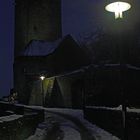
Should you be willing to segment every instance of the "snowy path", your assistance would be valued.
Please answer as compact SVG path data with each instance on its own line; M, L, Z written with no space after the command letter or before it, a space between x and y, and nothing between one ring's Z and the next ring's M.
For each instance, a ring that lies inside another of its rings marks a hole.
M43 108L45 111L45 122L41 123L36 130L36 131L35 135L32 136L27 139L28 140L119 140L118 138L100 128L95 125L91 124L91 123L84 119L82 110L65 109L51 108ZM41 106L40 108L42 108ZM56 127L53 127L54 126Z
M57 115L57 118L61 116L62 117L66 120L66 123L65 128L66 126L70 128L72 125L73 127L71 128L73 128L77 131L79 132L81 138L79 139L84 140L119 140L119 139L111 134L96 126L92 124L86 120L84 118L83 112L82 110L66 109L57 109L59 108L53 109L48 109L48 108L44 110L48 111L45 113L50 112ZM61 126L63 126L63 124L64 120L63 119ZM78 140L79 137L75 137L76 139L77 140ZM65 140L69 140L71 139L67 139Z
M76 127L78 126L73 123L73 122L62 115L59 115L55 113L46 111L46 120L47 122L48 118L51 118L53 123L55 123L55 122L59 124L59 128L63 133L63 138L61 139L66 140L81 140L80 132L79 131L79 127Z
M46 111L46 116L51 115L55 121L59 122L60 128L63 131L64 135L63 140L95 140L95 138L91 135L87 129L77 118L67 114L61 112L55 111Z

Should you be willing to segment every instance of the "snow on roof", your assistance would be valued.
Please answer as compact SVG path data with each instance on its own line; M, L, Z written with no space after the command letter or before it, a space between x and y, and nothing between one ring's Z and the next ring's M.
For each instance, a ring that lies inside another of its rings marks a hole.
M69 38L75 40L71 35L68 35L64 36L65 37L59 39L55 41L50 42L52 41L38 40L33 40L28 44L23 52L21 52L21 56L46 56L52 53L58 48L60 43L67 38Z
M5 122L12 121L20 118L24 116L22 115L18 115L14 114L12 115L0 117L0 123Z
M119 107L112 107L98 106L86 106L86 108L95 109L100 109L114 111L122 111L122 105L117 106ZM127 107L126 110L127 108L127 112L132 113L140 113L140 109L138 108L131 107L133 108L131 108Z
M29 43L24 51L24 52L21 53L21 55L26 56L46 56L54 52L59 45L59 44L61 41L61 39L57 40L53 42L51 42L40 40L33 40Z
M101 66L104 67L102 66L107 67L113 67L111 68L115 67L113 68L117 67L120 68L122 66L125 68L133 70L135 70L139 71L140 69L140 67L135 66L131 64L125 64L121 65L120 63L116 64L105 64ZM98 67L100 67L100 65L95 65Z
M140 67L135 66L128 64L127 63L127 67L130 69L135 70L140 70Z

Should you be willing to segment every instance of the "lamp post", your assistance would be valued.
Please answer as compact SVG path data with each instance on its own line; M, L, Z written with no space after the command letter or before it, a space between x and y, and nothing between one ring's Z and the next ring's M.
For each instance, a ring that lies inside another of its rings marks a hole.
M109 12L114 12L115 14L115 19L119 20L119 23L123 17L123 12L124 12L130 9L131 7L130 0L108 0L108 4L105 6L105 10L107 10ZM124 88L122 85L121 89L123 101L122 104L122 117L123 121L122 119L123 123L123 140L127 140L126 129L126 112L127 112L126 108L126 104L125 93L123 89ZM122 56L123 54L123 49L122 47L124 46L119 45L120 49L119 47L120 51L119 49L120 53L120 63L121 69L120 73L121 79L124 75L124 61ZM119 31L119 39L121 34L120 33L120 28Z
M44 89L43 82L45 78L45 76L43 75L40 76L41 82L41 87L42 99L42 104L44 107Z

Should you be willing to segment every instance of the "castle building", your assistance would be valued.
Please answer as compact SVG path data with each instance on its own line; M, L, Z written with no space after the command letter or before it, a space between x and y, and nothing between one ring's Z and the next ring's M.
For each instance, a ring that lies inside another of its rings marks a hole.
M43 102L45 103L45 106L58 107L73 107L75 106L80 107L82 104L82 96L80 96L81 92L81 88L79 88L75 95L75 90L73 90L73 85L76 85L74 81L81 81L81 73L77 78L77 74L74 78L65 77L65 78L58 77L60 78L56 78L56 75L62 75L69 72L74 71L81 68L81 67L89 64L89 60L82 49L80 48L78 44L70 35L62 37L61 16L61 0L16 0L15 13L15 49L14 72L14 88L17 89L19 102L25 104L44 105ZM41 74L47 75L47 77L53 77L51 78L45 78L42 85L40 78L39 78ZM81 98L77 105L77 99L76 95ZM42 96L42 91L45 93Z
M24 86L25 81L25 77L23 73L25 68L21 67L21 63L20 58L22 53L30 43L34 40L42 40L51 41L51 42L56 40L62 36L61 19L61 0L15 0L15 37L14 62L14 88L19 92L19 98L21 94Z

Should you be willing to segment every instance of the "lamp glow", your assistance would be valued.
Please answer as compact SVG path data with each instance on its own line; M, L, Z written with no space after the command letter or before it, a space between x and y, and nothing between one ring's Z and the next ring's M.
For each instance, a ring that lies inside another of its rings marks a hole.
M40 76L40 79L43 81L45 78L45 76Z
M132 7L131 6L129 3L123 2L117 1L119 2L115 2L111 3L105 7L106 10L110 12L114 12L115 14L115 19L119 18L123 18L123 12L128 10Z

